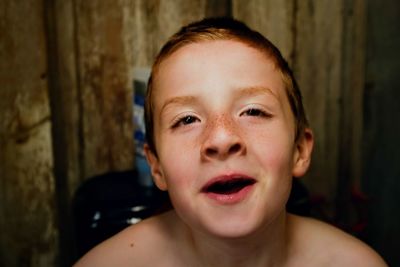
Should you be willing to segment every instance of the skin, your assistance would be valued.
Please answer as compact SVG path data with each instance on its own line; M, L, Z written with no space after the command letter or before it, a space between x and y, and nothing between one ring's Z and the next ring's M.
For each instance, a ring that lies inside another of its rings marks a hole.
M294 120L279 72L268 58L257 50L237 41L209 41L185 46L174 53L161 63L154 81L154 115L155 142L158 158L146 147L147 156L156 185L163 190L168 190L174 207L173 211L144 221L125 230L96 248L82 259L76 266L310 266L386 266L377 254L354 238L332 227L317 221L286 214L285 207L290 191L292 177L302 176L308 168L313 145L312 130L306 129L302 137L296 141ZM255 182L236 198L215 198L204 192L204 186L215 180L238 176L251 178ZM149 251L158 253L155 258Z
M292 175L301 176L308 166L312 142L312 137L297 145L294 141L294 120L285 94L284 85L274 65L255 49L248 48L237 42L213 42L204 44L196 44L185 47L162 63L155 81L156 94L155 103L155 138L159 159L148 155L158 187L169 191L176 210L184 221L201 232L209 232L222 237L234 237L246 235L259 229L280 215L289 195ZM257 181L249 197L236 205L216 205L200 192L205 184L216 177L234 175L251 177ZM247 64L261 61L262 64ZM302 148L306 153L299 155ZM184 122L190 118L190 123ZM222 219L216 221L217 216Z

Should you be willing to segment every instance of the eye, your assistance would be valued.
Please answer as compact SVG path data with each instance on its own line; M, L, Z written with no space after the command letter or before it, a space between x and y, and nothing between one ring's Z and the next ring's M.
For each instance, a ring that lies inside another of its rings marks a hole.
M173 129L178 127L187 125L200 121L197 117L191 115L187 115L189 116L186 116L179 118L172 124L171 128Z
M240 115L250 116L259 117L269 117L270 115L264 111L260 109L256 108L250 108L246 110Z

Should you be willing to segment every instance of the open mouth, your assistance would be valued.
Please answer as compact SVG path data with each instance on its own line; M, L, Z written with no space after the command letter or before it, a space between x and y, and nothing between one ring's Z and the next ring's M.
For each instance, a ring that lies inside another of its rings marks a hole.
M254 184L256 181L253 179L241 177L242 178L236 178L224 180L221 180L213 182L207 185L203 188L202 192L207 193L211 193L223 195L227 195L234 194L249 186Z

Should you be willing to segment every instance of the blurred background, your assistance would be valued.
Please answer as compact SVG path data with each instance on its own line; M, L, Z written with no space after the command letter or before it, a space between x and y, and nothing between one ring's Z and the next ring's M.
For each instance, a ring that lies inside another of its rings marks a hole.
M0 266L69 266L77 259L76 228L73 216L73 200L79 187L90 178L107 173L131 170L135 165L135 146L133 135L136 126L133 122L134 68L149 68L154 57L165 40L184 24L206 17L229 16L243 21L266 36L279 47L293 69L303 94L307 112L316 137L315 151L311 170L302 180L309 193L312 215L335 225L362 239L379 252L391 266L400 266L400 257L397 251L400 244L400 212L397 206L400 202L400 82L398 76L400 69L400 2L395 0L170 0L1 0L0 5Z

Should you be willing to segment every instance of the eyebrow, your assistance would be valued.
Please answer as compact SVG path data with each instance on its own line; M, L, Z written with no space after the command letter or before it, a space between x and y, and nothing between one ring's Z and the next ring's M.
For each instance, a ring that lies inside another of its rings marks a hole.
M247 87L239 88L237 91L239 92L235 93L238 97L247 96L259 95L268 94L274 96L278 101L279 99L279 95L275 94L270 88L261 86L249 86L251 87Z
M177 96L179 97L174 97L167 100L162 106L160 110L160 115L166 107L172 104L179 105L184 105L190 103L192 103L196 101L196 97L194 96Z
M251 86L249 87L241 87L233 91L234 96L239 98L245 96L263 95L268 94L273 96L278 100L279 100L279 96L274 93L270 88L261 86ZM170 105L184 105L196 102L198 99L194 96L176 96L178 97L173 97L167 100L162 106L160 110L160 114L162 114L163 110Z

